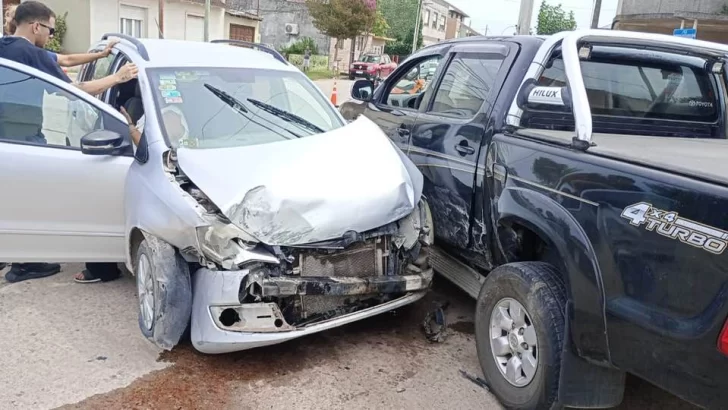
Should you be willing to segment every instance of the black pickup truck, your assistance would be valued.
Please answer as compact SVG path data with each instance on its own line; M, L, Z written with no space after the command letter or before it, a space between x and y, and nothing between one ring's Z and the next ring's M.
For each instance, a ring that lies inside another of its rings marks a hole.
M480 364L492 391L508 409L543 409L561 407L611 408L623 400L625 373L635 374L695 404L708 408L728 408L728 261L724 252L728 244L728 150L726 114L728 90L725 67L728 46L660 35L599 30L563 33L548 37L474 37L441 43L418 51L378 86L367 80L356 81L352 89L353 100L339 107L347 120L363 115L376 122L421 170L425 178L424 192L433 216L436 246L430 256L436 270L476 299L476 340Z

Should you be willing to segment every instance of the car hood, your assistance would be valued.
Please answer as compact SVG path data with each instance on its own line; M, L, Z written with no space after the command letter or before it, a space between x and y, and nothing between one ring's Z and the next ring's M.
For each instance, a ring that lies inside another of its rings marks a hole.
M355 121L333 131L293 140L243 147L207 149L179 148L177 154L179 167L234 224L263 243L282 246L301 245L339 238L349 231L362 232L377 228L407 216L413 211L422 194L423 176L416 167L387 137L376 124L363 116Z

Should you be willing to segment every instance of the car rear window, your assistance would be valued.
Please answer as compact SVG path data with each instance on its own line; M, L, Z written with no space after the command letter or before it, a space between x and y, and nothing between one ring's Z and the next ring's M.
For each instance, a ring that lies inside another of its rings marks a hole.
M704 69L704 60L696 58L694 64L677 63L665 58L666 62L652 61L641 62L632 60L602 60L595 58L587 61L581 61L581 67L593 116L628 117L638 119L677 120L710 123L717 121L719 112L714 83L711 74ZM539 80L539 85L560 87L566 85L566 78L562 58L556 58L544 72ZM542 110L551 111L560 109L550 106L544 106Z

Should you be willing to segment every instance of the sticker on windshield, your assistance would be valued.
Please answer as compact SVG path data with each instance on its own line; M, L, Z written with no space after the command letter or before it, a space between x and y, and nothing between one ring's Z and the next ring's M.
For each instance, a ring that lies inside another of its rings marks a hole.
M175 90L162 90L161 93L163 98L170 98L181 97L181 93L179 91Z
M191 72L176 72L175 75L177 81L186 82L190 82L198 80L200 77L209 76L209 72L197 71Z
M176 85L172 84L164 84L159 86L159 90L164 91L172 91L177 89Z
M654 232L666 237L704 250L714 254L721 254L728 246L728 232L682 217L678 213L656 208L649 203L641 202L626 207L621 214L633 226L644 226L647 231Z
M183 103L183 99L180 97L173 97L169 98L165 98L165 103L170 104L179 104Z
M172 80L172 81L176 80L176 76L173 74L161 74L159 75L160 81L165 81Z
M160 79L160 85L163 86L168 86L170 85L175 86L176 84L176 79L172 78L173 79Z

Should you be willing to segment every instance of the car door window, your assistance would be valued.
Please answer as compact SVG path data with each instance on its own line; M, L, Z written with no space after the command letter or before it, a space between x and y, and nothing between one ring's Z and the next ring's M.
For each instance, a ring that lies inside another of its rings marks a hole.
M115 54L111 54L104 58L97 60L95 63L92 75L90 80L95 80L103 78L109 75L109 71L116 56Z
M469 118L477 114L486 100L503 62L503 58L490 55L467 54L469 55L456 55L447 68L440 84L435 94L431 108L429 112L439 114L450 115L458 117Z
M22 72L5 67L0 67L0 141L44 145L72 147L80 148L80 138L92 131L102 129L109 129L120 133L126 130L124 123L106 114L91 104L52 84Z
M390 107L415 109L419 109L419 104L422 100L422 97L427 90L434 76L436 68L442 56L437 55L427 58L419 62L414 66L392 82L390 87L384 95L383 102Z

